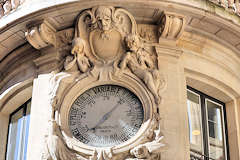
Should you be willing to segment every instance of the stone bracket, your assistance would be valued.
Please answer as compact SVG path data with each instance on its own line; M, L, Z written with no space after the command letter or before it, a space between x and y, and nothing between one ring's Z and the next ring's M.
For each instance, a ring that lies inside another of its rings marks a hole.
M56 46L56 30L50 23L45 20L42 23L29 27L25 34L26 38L28 41L34 48L39 49L44 48L50 45Z
M175 46L176 44L176 42L179 38L183 32L185 27L186 21L185 17L182 15L175 13L167 12L163 12L163 13L160 18L159 23L159 27L158 31L160 36L159 37L159 43L168 43L172 41Z

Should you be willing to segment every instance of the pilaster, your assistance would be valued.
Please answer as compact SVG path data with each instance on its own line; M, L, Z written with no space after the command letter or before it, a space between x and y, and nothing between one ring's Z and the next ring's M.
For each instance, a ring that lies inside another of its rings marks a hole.
M158 58L158 67L163 73L167 78L167 86L166 90L162 95L164 102L160 105L161 127L161 131L162 131L168 146L167 152L162 153L162 160L186 160L190 159L190 150L189 139L188 120L186 99L186 80L184 74L184 68L181 57L183 51L177 46L177 42L183 31L184 30L185 22L184 16L174 13L170 13L164 12L160 20L159 33L160 35L158 44L155 48Z
M27 158L29 160L41 160L42 154L43 149L44 151L45 135L47 134L48 122L51 112L50 100L49 95L50 85L50 80L52 76L52 74L45 74L38 76L38 78L34 80L33 87L32 99L31 108L30 124L29 133L28 147Z
M235 160L236 159L240 159L240 155L239 151L240 145L240 133L239 129L240 115L239 106L240 108L240 98L235 99L237 100L233 100L227 103L226 104L226 111L227 121L226 119L227 124L228 136L229 150L230 158Z

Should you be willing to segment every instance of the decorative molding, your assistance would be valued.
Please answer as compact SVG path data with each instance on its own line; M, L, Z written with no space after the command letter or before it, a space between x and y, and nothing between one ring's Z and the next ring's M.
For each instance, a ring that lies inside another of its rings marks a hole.
M47 136L46 135L46 139L45 143L47 144L44 152L43 153L41 159L44 160L64 160L71 159L88 160L76 154L70 150L67 146L65 142L62 138L61 133L59 126L55 120L50 120L49 123L49 132Z
M39 74L48 73L52 71L61 71L63 67L63 59L61 54L55 48L51 47L47 47L43 49L41 49L41 56L40 56L34 60L33 61L37 68L37 73Z
M163 45L159 45L155 47L155 49L158 55L160 56L160 55L164 56L168 56L176 58L180 58L183 53L182 49L178 47L170 46Z

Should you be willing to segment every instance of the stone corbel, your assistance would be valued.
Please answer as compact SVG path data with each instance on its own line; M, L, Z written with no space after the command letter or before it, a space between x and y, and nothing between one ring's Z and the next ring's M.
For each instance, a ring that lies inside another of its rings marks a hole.
M176 13L167 12L163 12L163 13L161 16L159 23L159 29L158 29L160 37L159 38L159 43L165 43L167 42L169 44L176 45L176 42L179 38L183 32L185 27L186 20L184 16Z
M34 60L35 65L38 69L38 74L47 73L53 71L59 71L62 69L63 63L63 59L64 55L71 49L66 49L66 45L67 45L72 42L71 41L73 36L73 29L68 29L61 31L58 32L47 20L43 20L42 22L32 25L28 28L25 34L26 38L31 45L36 49L41 50L41 56Z
M56 30L50 23L45 20L43 22L37 25L36 25L29 27L25 34L26 38L28 41L34 48L39 49L44 48L50 45L56 46Z
M159 26L158 30L159 34L159 45L155 48L158 55L167 55L172 57L179 58L182 54L183 53L181 49L177 45L178 40L182 34L185 28L186 22L186 18L182 15L175 13L167 12L163 12L159 21Z

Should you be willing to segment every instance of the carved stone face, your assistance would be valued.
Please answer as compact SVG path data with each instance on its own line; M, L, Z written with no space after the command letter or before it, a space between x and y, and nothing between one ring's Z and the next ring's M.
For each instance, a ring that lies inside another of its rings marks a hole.
M140 46L140 42L138 37L135 35L129 35L126 39L127 46L131 51L136 52Z
M97 23L98 23L99 28L103 30L103 31L107 31L111 29L112 27L112 19L111 17L112 13L110 8L104 7L99 7L96 12Z

